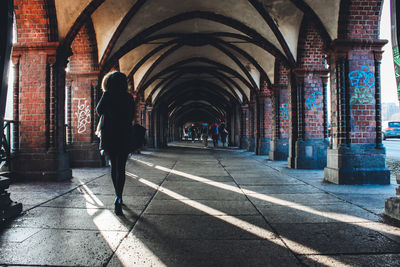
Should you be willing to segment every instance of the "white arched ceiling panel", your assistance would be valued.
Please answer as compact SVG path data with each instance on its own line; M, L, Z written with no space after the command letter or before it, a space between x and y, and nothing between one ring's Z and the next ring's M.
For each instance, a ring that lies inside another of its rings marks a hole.
M60 0L55 0L55 4L56 10L59 39L60 41L64 39L75 22L76 20L82 12L91 1L92 0L76 0L72 1Z
M268 76L268 77L273 84L274 80L275 57L258 46L253 44L245 44L239 43L234 45L247 53L254 59L255 59Z
M323 24L327 30L327 31L331 38L333 40L337 38L338 30L338 25L340 6L340 0L304 0L314 11L320 19Z
M134 85L136 89L140 83L148 70L149 70L156 60L169 49L169 47L165 47L156 53L147 60L134 74Z
M238 85L242 90L248 99L250 99L250 90L241 80L237 78L233 78L234 82L236 82Z
M124 56L119 60L120 71L126 74L129 74L130 72L137 63L146 55L159 46L159 44L144 44L132 50Z
M299 32L303 16L303 12L296 7L291 1L287 0L267 0L269 1L264 0L264 6L275 22L286 41L287 44L295 60L297 56L297 48Z
M198 47L184 46L178 49L169 55L153 70L151 74L148 78L150 79L161 71L178 62L184 60L193 58L200 57L206 58L214 61L231 68L244 78L250 83L250 81L240 67L229 57L220 50L215 47L210 45Z
M153 35L172 33L191 33L189 34L196 33L205 33L226 32L244 35L243 33L235 29L221 23L204 19L198 18L184 21L171 25L156 32Z
M94 27L96 32L96 36L98 49L98 56L99 60L101 59L107 46L118 26L124 17L130 9L138 0L106 0L92 15L92 19ZM74 1L65 1L69 3Z
M265 21L255 8L250 4L248 0L227 0L223 1L207 0L197 1L199 0L190 0L180 1L178 5L175 0L165 0L161 1L153 0L148 0L141 8L138 13L134 16L123 31L114 48L111 55L115 53L120 48L129 40L145 29L155 24L173 16L192 11L206 11L232 18L255 30L279 49L283 52L283 50L274 34Z

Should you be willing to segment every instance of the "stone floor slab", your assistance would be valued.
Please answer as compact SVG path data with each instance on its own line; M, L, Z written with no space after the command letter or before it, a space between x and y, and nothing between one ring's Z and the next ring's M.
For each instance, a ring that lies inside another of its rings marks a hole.
M227 182L225 183L215 183L211 182L207 183L203 183L197 182L198 183L188 182L176 182L168 181L164 183L163 182L162 187L169 190L171 192L178 194L175 198L183 199L188 198L195 200L246 200L245 195L241 193L239 188L237 188L236 184ZM165 193L158 191L154 199L171 199L171 196ZM223 189L225 185L227 189ZM230 191L234 190L238 192Z
M356 206L344 202L339 204L319 205L295 206L290 207L277 205L271 206L256 206L270 223L301 223L344 222L371 222L380 221L381 217Z
M314 187L307 185L270 185L254 186L244 185L240 187L245 190L247 195L248 194L250 195L256 193L267 194L265 195L272 194L300 194L321 193L321 190L318 189Z
M60 229L83 230L93 230L116 231L127 231L137 221L137 216L124 218L120 218L114 215L112 211L105 209L95 209L93 208L85 209L61 208L39 207L27 212L24 216L18 218L12 222L11 227L26 228L41 228ZM140 214L140 210L136 210L136 215Z
M289 266L301 266L296 258L285 248L283 243L278 239L273 240L273 242L264 240L177 240L165 239L156 241L145 239L130 235L127 239L123 241L116 253L107 266L128 266L132 265L143 266L194 266L222 266Z
M252 240L276 238L274 233L261 216L207 216L185 215L144 215L137 223L133 229L132 234L138 237L157 240L160 238L195 240L239 240L241 239Z
M0 264L8 265L12 264L25 265L68 266L101 266L105 264L112 255L120 242L126 234L126 232L90 231L80 231L46 229L36 235L21 243L11 245L2 247L0 255Z
M145 214L160 215L164 214L169 215L204 215L204 212L199 209L192 206L191 205L197 206L192 200L187 201L183 200L153 200L148 207L145 212ZM249 201L234 201L212 200L197 200L196 202L201 206L210 207L209 214L218 216L225 215L259 215L258 211L255 208Z
M301 256L300 259L308 266L331 266L329 267L344 266L360 267L369 266L374 266L387 267L398 266L400 261L400 254L387 254L369 255L361 254L359 255L338 255L340 256L332 255L334 256L317 255Z
M114 207L115 196L111 195L94 195L95 199L89 196L84 194L69 194L57 198L53 200L43 204L42 207L67 208L96 208L113 209ZM151 198L151 196L134 196L124 195L123 200L125 205L137 209L143 209L147 205Z
M344 201L332 195L322 192L321 193L303 194L298 193L292 194L268 194L266 199L265 194L252 194L248 195L250 200L257 205L263 205L267 206L274 205L285 205L289 206L304 205L319 205L338 204ZM268 199L272 199L274 201L268 201Z
M273 224L273 226L291 250L298 254L347 254L370 253L400 253L400 244L389 239L378 232L370 229L362 223L355 224L341 223L312 223L308 224L302 223L296 224L292 223L290 224Z

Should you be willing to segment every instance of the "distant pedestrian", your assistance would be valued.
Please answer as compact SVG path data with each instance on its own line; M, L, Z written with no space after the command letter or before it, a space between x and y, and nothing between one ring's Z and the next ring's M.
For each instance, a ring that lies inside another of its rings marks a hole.
M218 123L216 122L214 122L210 127L210 131L213 141L213 143L214 147L218 147L219 131L219 127L220 127Z
M205 125L203 125L202 131L202 135L204 147L208 147L208 137L209 133L208 126L206 123Z
M134 110L135 110L133 97L127 91L127 77L122 72L111 72L104 77L102 84L102 88L104 92L97 106L96 110L99 115L103 117L103 124L101 128L101 147L111 160L111 176L116 196L115 203L115 215L123 215L122 210L122 197L125 180L125 168L129 152L128 149L128 133L134 118Z
M229 133L225 126L225 124L221 124L220 129L220 137L222 144L223 147L225 147L226 140Z

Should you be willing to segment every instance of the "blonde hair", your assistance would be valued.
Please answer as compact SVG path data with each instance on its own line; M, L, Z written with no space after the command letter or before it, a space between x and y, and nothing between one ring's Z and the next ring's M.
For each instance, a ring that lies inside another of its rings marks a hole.
M127 91L128 89L127 78L125 74L121 72L115 71L114 71L105 75L102 81L102 89L105 93L106 91L110 92L123 91Z

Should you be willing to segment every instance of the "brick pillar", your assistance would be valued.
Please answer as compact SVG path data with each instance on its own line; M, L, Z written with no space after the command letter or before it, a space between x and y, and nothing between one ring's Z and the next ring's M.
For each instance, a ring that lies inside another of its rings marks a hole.
M381 50L387 41L370 39L368 40L335 40L332 45L331 62L331 92L332 120L331 124L332 134L332 145L328 150L327 161L324 177L326 181L338 184L390 184L390 173L385 164L385 150L381 143L380 128L376 126L380 121L380 69L379 65Z
M246 127L248 134L249 137L247 146L247 150L250 152L255 152L256 144L256 140L257 128L256 130L257 124L257 118L256 114L257 110L257 103L253 95L252 99L253 98L249 106L248 126L250 127Z
M298 139L295 145L295 151L294 168L303 169L323 169L326 165L326 151L329 143L324 136L324 119L326 116L324 106L324 89L321 76L327 76L327 71L321 70L312 70L296 69L295 72L297 84L297 103Z
M156 147L155 146L154 133L154 128L153 111L153 107L151 106L146 106L146 119L147 137L147 147L152 148Z
M70 94L67 103L70 113L68 117L69 123L68 122L70 135L68 137L70 140L69 149L72 167L98 167L102 166L102 162L98 147L99 140L94 134L97 126L98 118L97 114L95 112L99 88L98 87L98 71L92 72L80 72L76 73L72 72L67 73L67 79L71 81L70 87L67 86L67 92Z
M270 143L272 135L272 123L273 119L272 108L272 103L271 99L273 96L272 92L268 88L264 88L260 93L258 97L259 109L260 136L259 140L259 144L257 154L260 155L268 155L270 148Z
M20 57L19 111L19 127L20 133L19 140L20 148L18 153L14 159L13 170L14 174L17 179L26 179L33 180L37 179L60 180L71 178L72 174L69 163L69 156L65 148L65 123L64 119L65 97L65 75L66 59L69 55L65 55L68 49L61 49L57 54L58 42L42 43L18 44L14 45L13 55Z
M241 110L240 133L240 143L239 147L242 149L248 148L247 147L249 139L249 131L248 133L249 125L249 107L247 104L243 104L242 106L241 104Z
M278 161L281 160L287 160L288 156L289 143L289 110L288 85L274 85L274 95L272 99L272 111L274 119L272 123L272 139L270 144L269 159Z
M12 56L13 70L14 74L13 89L13 118L14 122L13 129L12 152L14 154L16 154L19 150L19 138L20 134L19 127L19 103L20 95L19 97L20 84L19 79L20 81L20 56L18 55L13 57Z

